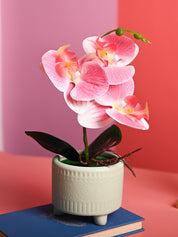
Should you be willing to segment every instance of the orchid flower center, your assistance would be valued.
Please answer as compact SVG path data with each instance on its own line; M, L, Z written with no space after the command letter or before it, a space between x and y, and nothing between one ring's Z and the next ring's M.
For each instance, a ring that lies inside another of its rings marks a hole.
M118 101L120 102L116 102L113 106L113 110L114 109L119 112L126 115L127 116L132 116L134 113L134 108L129 105L124 102L126 101Z
M147 103L146 102L145 108L142 108L140 104L136 102L138 101L137 100L135 96L127 96L123 101L119 101L117 102L113 105L113 109L123 114L129 118L135 118L139 120L143 118L149 119L149 112Z
M65 45L67 46L60 47L56 52L56 71L59 75L60 77L67 78L70 82L77 83L80 79L80 67L78 61L76 57L74 57L75 53L68 50L69 45Z
M77 65L75 62L68 61L70 62L66 62L65 66L66 72L66 76L68 77L69 81L75 83L79 80L80 75L80 71L79 73Z
M100 50L102 51L98 51L98 53L99 57L103 60L101 61L107 62L107 65L112 65L113 63L113 59L114 61L115 55L114 54L110 52L105 50Z
M119 59L118 55L115 54L116 48L117 47L113 44L110 44L104 41L100 41L99 37L96 41L96 54L100 60L104 63L105 66L112 65L113 65L113 63L119 60Z
M72 66L72 62L68 61L70 62L66 62L66 67L71 67Z

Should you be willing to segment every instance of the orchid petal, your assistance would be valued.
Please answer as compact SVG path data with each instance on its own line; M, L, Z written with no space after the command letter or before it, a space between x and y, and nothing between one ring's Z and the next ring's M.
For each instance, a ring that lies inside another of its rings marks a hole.
M142 107L138 102L137 98L134 96L128 96L124 99L125 105L122 109L126 111L128 111L129 115L134 117L138 119L145 118L145 119L149 119L149 111L147 102L145 108L142 108Z
M56 68L56 60L57 54L56 56L56 51L52 50L48 51L42 56L42 61L43 67L46 73L51 81L58 90L63 92L67 89L68 85L69 84L68 79L62 77L57 73Z
M68 106L75 112L79 114L82 113L84 113L87 108L87 107L89 103L90 102L84 101L77 101L73 99L70 95L71 92L75 85L72 83L70 83L68 88L64 93L64 98Z
M137 104L135 107L135 114L137 117L138 118L144 118L148 120L149 118L149 114L148 103L146 103L145 108L143 108L139 105L141 104Z
M65 67L65 63L63 62L57 62L55 65L55 69L57 73L61 78L65 78L67 73L67 68Z
M72 62L76 62L77 59L76 58L75 56L74 58L75 52L69 51L68 49L70 45L66 45L61 47L56 51L57 56L56 61L61 62L70 62L68 61Z
M138 100L136 96L127 96L127 98L126 96L124 100L125 102L125 103L131 107L135 107L137 105L138 101Z
M105 110L111 107L108 107L102 106L93 101L94 102L90 102L90 104L87 108L87 110L86 112L82 114L78 114L78 121L81 126L88 128L100 128L105 126L113 122L113 119L106 114Z
M87 101L92 100L101 95L105 93L109 87L107 78L105 72L101 66L94 62L87 62L86 64L85 62L81 68L81 72L80 79L78 83L76 83L74 88L71 92L71 97L76 100L78 100Z
M125 66L121 67L115 66L111 66L113 67L105 67L105 71L108 78L108 81L110 85L117 85L123 83L127 81L134 76L135 70L133 66Z
M86 54L79 59L79 63L81 67L85 62L87 62L92 61L97 63L101 65L102 65L100 60L99 59L96 55L96 53L88 53L90 54Z
M115 44L117 47L117 48L115 52L117 56L118 54L119 60L116 66L123 66L127 65L131 62L133 61L133 60L137 55L139 51L139 47L135 44L133 40L125 36L119 36L119 37L115 34L112 34L105 36L103 39L109 43L111 44Z
M89 37L83 40L83 48L84 50L87 54L92 53L96 53L96 39L99 37L95 36L91 36L93 37Z
M119 101L121 101L126 97L130 95L133 95L134 91L134 82L132 78L131 79L124 83L117 85L110 85L108 91L102 96L96 98L96 102L102 105L109 106L109 105L111 106Z
M120 113L117 111L113 109L107 109L106 112L110 117L119 123L122 124L138 129L146 130L149 129L149 125L148 124L144 118L140 119L140 120L134 117L129 117L124 114Z

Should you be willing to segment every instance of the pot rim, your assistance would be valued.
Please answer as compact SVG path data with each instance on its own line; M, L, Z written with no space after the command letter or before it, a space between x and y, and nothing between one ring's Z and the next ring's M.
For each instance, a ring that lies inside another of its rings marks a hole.
M118 163L112 165L106 166L94 167L82 166L72 165L64 163L59 160L59 156L57 154L53 159L53 163L59 167L63 168L63 169L81 171L82 170L86 172L88 171L89 172L95 172L100 170L101 171L105 171L105 172L110 170L113 169L118 169L118 168L122 169L124 166L124 165L123 161L119 161ZM60 159L64 158L61 155Z

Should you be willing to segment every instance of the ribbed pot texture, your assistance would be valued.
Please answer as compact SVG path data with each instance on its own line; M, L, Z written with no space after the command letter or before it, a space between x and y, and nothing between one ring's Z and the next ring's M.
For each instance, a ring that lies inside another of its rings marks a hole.
M123 186L124 168L123 162L118 163L110 166L100 167L92 167L74 166L62 163L57 156L53 158L52 171L52 200L55 210L59 212L71 214L75 215L92 216L104 216L115 211L121 206Z

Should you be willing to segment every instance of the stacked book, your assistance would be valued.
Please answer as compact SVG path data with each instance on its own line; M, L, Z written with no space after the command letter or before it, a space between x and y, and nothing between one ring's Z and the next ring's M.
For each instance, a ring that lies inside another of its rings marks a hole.
M53 216L53 207L51 203L47 205L41 206L27 209L5 214L0 215L0 237L40 237L40 236L47 237L81 237L85 236L90 237L101 237L124 236L138 232L143 231L142 224L143 218L123 208L120 208L116 211L110 214L109 213L107 224L103 226L99 226L93 223L92 217L80 216L76 216L65 214L58 216Z

